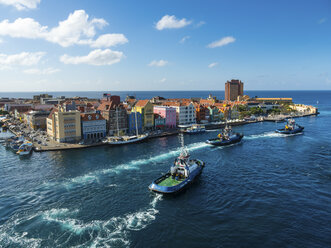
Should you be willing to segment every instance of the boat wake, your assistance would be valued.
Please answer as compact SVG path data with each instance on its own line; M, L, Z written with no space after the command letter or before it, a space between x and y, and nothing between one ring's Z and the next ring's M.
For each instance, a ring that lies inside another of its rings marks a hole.
M42 186L48 189L58 186L63 186L69 190L77 185L89 183L99 182L100 176L110 174L119 174L124 171L131 170L140 170L139 166L147 164L156 163L179 155L181 151L181 148L177 148L177 149L155 156L145 159L140 159L131 161L127 163L118 165L113 168L99 170L80 176L68 179L64 181L54 182L47 182ZM201 149L209 146L203 142L197 142L199 143L194 143L187 146L186 149L189 151L193 151Z
M152 223L156 219L156 215L160 212L156 208L156 204L162 199L162 195L154 195L153 199L146 208L136 212L130 213L117 217L113 217L108 220L93 220L89 222L84 222L76 217L80 210L70 210L65 208L42 211L34 215L26 217L18 218L13 221L9 221L0 227L0 246L40 247L43 239L39 238L27 237L31 235L27 231L21 232L17 231L17 225L31 226L42 225L46 227L48 225L59 228L60 234L56 237L52 237L56 231L44 238L50 240L54 240L55 244L50 244L50 246L63 246L70 245L70 241L76 241L80 237L84 237L85 242L79 246L99 247L108 246L113 246L126 247L130 245L130 231L140 231ZM39 233L32 230L32 233Z
M250 140L254 139L267 138L280 138L284 137L300 135L304 133L289 134L285 135L287 134L282 134L274 132L264 132L266 133L254 135L244 136L243 139Z

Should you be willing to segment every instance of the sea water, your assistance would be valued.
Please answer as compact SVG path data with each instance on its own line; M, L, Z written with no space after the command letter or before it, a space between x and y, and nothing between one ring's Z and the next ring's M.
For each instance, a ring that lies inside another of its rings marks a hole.
M80 150L34 153L28 157L20 157L0 145L0 247L184 247L328 247L331 243L331 102L331 92L266 92L259 96L292 97L299 103L318 105L321 115L296 119L297 123L305 127L303 134L288 137L273 132L285 124L266 122L233 127L234 131L245 134L242 143L227 147L212 147L203 142L216 136L217 131L194 135L184 135L184 142L192 157L205 161L206 166L198 180L182 193L173 197L157 195L148 191L148 184L167 171L180 151L180 138L176 136L153 139L143 143L119 147L98 147ZM153 95L162 95L155 91ZM180 94L174 93L174 98Z

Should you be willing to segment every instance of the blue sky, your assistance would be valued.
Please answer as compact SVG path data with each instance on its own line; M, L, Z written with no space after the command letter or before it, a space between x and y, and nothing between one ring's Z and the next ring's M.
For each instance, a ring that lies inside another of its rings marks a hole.
M66 1L34 0L0 0L0 83L1 91L59 91L166 90L223 90L225 81L234 78L242 79L247 90L288 90L331 89L331 2L327 0L295 1L224 1L218 0L184 1L160 0L143 1L79 0Z

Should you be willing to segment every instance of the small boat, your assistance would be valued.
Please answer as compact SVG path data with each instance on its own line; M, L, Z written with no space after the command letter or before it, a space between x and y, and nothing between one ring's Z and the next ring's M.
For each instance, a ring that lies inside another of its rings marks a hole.
M283 134L294 134L302 132L304 129L305 128L301 126L297 124L296 124L294 119L288 119L284 129L278 129L274 132L278 133Z
M211 139L209 139L205 142L208 144L216 146L224 146L233 144L238 143L241 141L244 135L239 133L233 133L230 125L230 127L229 127L226 125L223 131L223 132L219 133L217 138Z
M159 193L167 194L171 194L176 193L184 189L196 179L198 175L200 175L205 165L206 164L202 161L198 159L189 160L190 154L185 150L183 150L178 158L176 159L169 172L152 182L149 186L149 190Z
M29 155L31 153L32 149L32 147L33 147L31 142L24 142L19 148L17 152L16 153L21 156L25 155Z
M206 130L205 126L197 124L193 124L191 127L187 128L184 132L188 134L195 134L205 132Z

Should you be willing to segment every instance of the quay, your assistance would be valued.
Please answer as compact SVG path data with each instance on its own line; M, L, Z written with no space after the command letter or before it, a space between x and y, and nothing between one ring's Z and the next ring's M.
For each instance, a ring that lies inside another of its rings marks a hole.
M107 143L100 142L89 144L81 144L61 143L51 140L46 143L47 145L38 144L38 142L32 141L33 145L33 150L36 152L59 151L67 150L84 149L93 147L108 146ZM231 121L227 123L233 126L237 126L249 124L266 121L273 121L275 122L289 118L298 118L302 117L315 116L319 114L318 112L316 113L306 113L294 115L281 115L269 117L257 118L254 120L245 120ZM152 132L148 137L146 141L150 139L160 138L165 137L177 135L183 131L179 129L172 130L163 132ZM220 129L225 127L225 122L221 122L217 123L211 123L205 124L206 130L211 130ZM8 131L9 131L16 136L20 136L23 131L24 134L24 130L16 130L10 127Z

